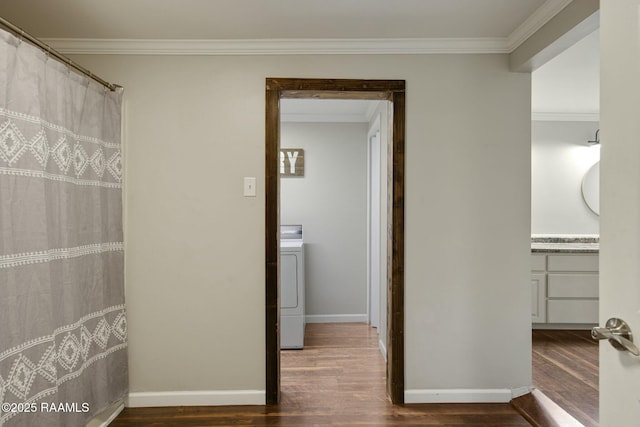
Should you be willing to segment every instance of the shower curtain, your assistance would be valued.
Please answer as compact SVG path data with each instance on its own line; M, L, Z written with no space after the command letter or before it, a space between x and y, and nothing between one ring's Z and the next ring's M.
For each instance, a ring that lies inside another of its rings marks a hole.
M127 327L124 305L124 267L121 188L122 166L120 143L121 93L109 91L91 80L74 72L39 49L0 29L0 426L80 426L127 393Z

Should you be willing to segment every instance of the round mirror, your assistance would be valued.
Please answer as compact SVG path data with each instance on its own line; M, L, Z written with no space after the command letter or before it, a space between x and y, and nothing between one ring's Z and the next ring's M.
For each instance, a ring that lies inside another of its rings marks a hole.
M596 162L587 172L584 177L582 183L582 195L585 202L592 212L599 216L599 162Z

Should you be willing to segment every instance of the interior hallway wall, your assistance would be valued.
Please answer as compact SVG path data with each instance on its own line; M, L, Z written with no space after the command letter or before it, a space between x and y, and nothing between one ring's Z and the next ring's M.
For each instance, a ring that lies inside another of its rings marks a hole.
M507 54L451 54L443 55L126 56L122 55L80 55L73 58L99 75L125 87L126 284L129 327L130 388L134 396L152 398L162 391L165 404L185 401L177 391L191 392L210 403L220 402L224 396L238 404L246 394L264 402L265 373L264 234L265 77L284 77L406 79L406 107L405 378L409 400L430 400L449 390L450 396L479 400L505 396L531 384L530 296L531 128L531 90L529 74L510 72ZM244 176L257 176L258 197L242 197Z
M316 322L347 321L367 322L366 241L366 180L367 166L366 161L367 123L298 123L282 122L281 127L281 148L304 148L305 177L281 177L280 224L302 224L305 244L306 321Z

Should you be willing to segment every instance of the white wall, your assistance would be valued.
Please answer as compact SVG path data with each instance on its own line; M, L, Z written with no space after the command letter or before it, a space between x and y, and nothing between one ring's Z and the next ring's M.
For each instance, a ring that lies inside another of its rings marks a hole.
M74 58L98 74L125 87L126 117L126 284L129 325L130 388L139 403L152 401L156 392L165 392L163 404L179 404L185 401L176 391L202 391L191 402L244 401L230 390L264 398L265 369L264 270L264 215L265 77L286 77L406 79L406 117L405 371L408 400L432 400L450 390L449 399L484 400L509 398L509 390L531 385L530 290L531 87L529 74L509 73L508 55L371 55L207 56L80 56ZM243 176L258 176L258 198L242 197Z
M532 121L532 234L575 234L579 235L592 234L599 235L599 217L588 208L583 199L581 190L582 180L586 172L600 159L600 145L589 146L586 141L593 140L600 123L594 122Z
M306 314L309 321L367 321L366 244L366 180L367 166L366 161L367 127L366 123L281 123L281 148L301 148L305 150L305 177L281 177L280 224L302 224L305 242Z

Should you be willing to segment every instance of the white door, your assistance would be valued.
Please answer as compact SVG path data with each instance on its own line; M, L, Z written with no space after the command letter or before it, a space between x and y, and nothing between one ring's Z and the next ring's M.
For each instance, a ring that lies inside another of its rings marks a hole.
M369 251L369 276L370 284L369 288L370 302L370 318L371 326L378 328L380 321L380 132L378 131L370 137L369 152L370 163L369 168L369 211L370 215L369 224L369 234L370 238Z
M640 345L640 24L640 0L600 1L601 37L601 171L600 200L601 206L600 231L601 241L600 264L600 327L611 317L618 317L627 322L635 336L634 343ZM640 426L640 358L614 348L604 339L600 344L600 427L625 427Z

